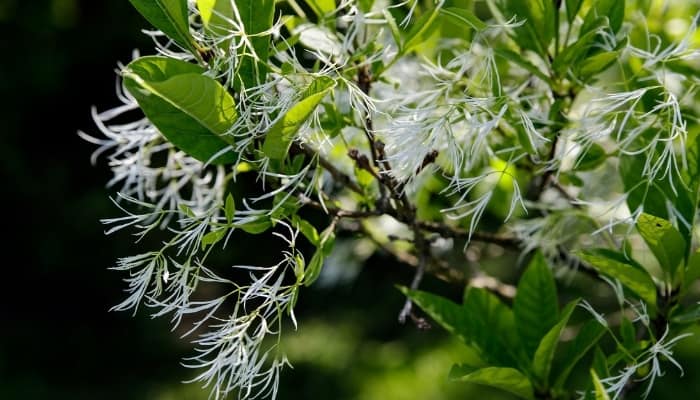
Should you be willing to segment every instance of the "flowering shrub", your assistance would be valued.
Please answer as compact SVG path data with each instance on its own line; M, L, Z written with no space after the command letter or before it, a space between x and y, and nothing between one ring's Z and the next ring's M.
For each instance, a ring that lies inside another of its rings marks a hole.
M398 320L428 326L413 305L477 352L481 362L452 367L452 379L500 388L524 399L620 398L636 390L645 395L669 365L682 371L671 350L700 315L692 285L700 276L700 257L696 238L700 166L698 87L700 83L696 4L687 3L688 20L673 19L674 35L659 32L666 13L661 2L608 0L441 0L437 1L339 0L129 0L151 25L157 56L138 56L119 68L118 107L93 115L102 137L80 135L99 146L92 161L105 154L114 175L109 185L119 189L115 203L124 214L106 221L109 233L128 228L140 239L158 230L169 235L160 247L122 258L114 268L126 274L127 296L114 310L149 308L155 317L168 315L192 337L196 353L185 362L217 399L231 394L240 398L276 397L280 372L288 362L277 346L284 330L296 327L295 304L331 260L336 240L363 242L374 251L388 252L415 269L415 279L401 289L407 299ZM235 231L276 236L286 248L271 265L211 266L212 254L223 252ZM616 297L620 313L606 317L586 299L567 294L569 278L581 275L608 283ZM523 264L514 287L479 269L480 252L488 247L518 251ZM425 273L466 287L462 305L418 289ZM585 386L570 384L570 373L582 362L590 373ZM256 191L239 194L245 176L255 177ZM306 220L309 210L327 216L321 225ZM559 298L571 300L560 308Z

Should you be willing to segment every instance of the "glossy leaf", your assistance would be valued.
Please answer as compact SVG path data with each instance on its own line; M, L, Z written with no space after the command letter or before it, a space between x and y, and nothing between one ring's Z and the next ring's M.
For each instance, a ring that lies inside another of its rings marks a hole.
M549 377L554 354L561 335L573 311L578 303L578 300L574 300L567 305L562 311L561 317L558 323L549 330L539 344L533 358L532 368L535 375L543 383L544 387L548 387Z
M643 212L639 217L636 225L638 231L653 253L658 261L663 271L673 278L677 268L683 260L686 248L686 243L684 238L681 234L669 221Z
M243 46L239 49L240 65L237 71L237 78L234 83L234 89L239 90L252 87L265 80L267 72L267 61L269 57L270 36L264 33L272 28L274 20L275 0L234 0L249 40L252 45L252 49ZM256 56L250 55L253 50Z
M570 374L576 365L596 344L606 332L605 327L595 320L591 320L586 323L579 331L577 335L567 347L558 370L559 372L555 382L554 386L558 388L563 388Z
M512 368L506 368L492 367L478 368L462 365L455 365L450 372L450 379L454 380L482 385L500 389L510 393L522 399L530 400L534 400L534 394L532 385L528 378L519 371Z
M427 12L413 22L412 27L409 31L404 42L403 52L409 52L426 40L434 30L436 26L435 22L440 12L440 7L436 7Z
M327 77L319 77L307 88L302 96L302 100L287 111L285 115L272 126L268 132L263 145L263 151L265 155L274 160L282 160L287 154L296 134L305 121L309 118L316 107L330 91L336 85L335 81Z
M621 254L605 249L581 252L581 259L590 264L603 274L618 280L626 287L646 302L652 309L656 307L656 285L648 272L641 267L628 260Z
M542 254L537 251L521 278L514 301L513 308L517 332L528 355L532 357L545 334L557 323L559 310L556 286L553 276Z
M135 98L146 116L167 139L183 151L200 161L221 164L234 162L237 156L231 152L221 153L233 141L232 136L225 135L237 118L236 110L233 98L218 82L204 75L204 69L196 65L179 60L163 57L151 56L138 59L129 64L122 73L125 86Z
M187 0L129 0L132 4L144 18L156 28L161 31L178 44L184 48L190 50L193 54L197 53L195 44L189 30Z

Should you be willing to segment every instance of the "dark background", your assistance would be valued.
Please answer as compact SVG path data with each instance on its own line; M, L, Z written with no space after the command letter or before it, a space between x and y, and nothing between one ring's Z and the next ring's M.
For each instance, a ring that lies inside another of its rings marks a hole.
M93 167L88 160L95 147L76 136L77 129L98 135L89 115L91 105L102 111L117 104L114 91L116 61L128 62L135 47L148 55L153 45L139 30L147 26L126 0L0 0L0 146L2 257L0 272L0 399L206 399L208 392L180 383L193 375L178 363L191 352L190 345L178 338L164 319L151 320L144 311L135 316L107 311L121 299L123 286L120 273L108 271L118 257L136 253L128 236L105 237L99 219L120 215L108 198L114 192L104 187L110 176L104 159ZM464 351L437 328L427 332L397 325L396 317L403 300L392 284L410 282L411 272L380 255L371 257L357 278L331 288L313 288L303 293L297 310L301 329L284 341L294 368L284 373L280 399L457 399L477 395L487 399L509 398L473 387L445 382L451 363L459 361ZM662 381L655 394L683 390L679 398L698 398L682 384L695 381L700 371L696 364L686 367L687 380L680 381L674 370ZM238 251L265 252L271 244L256 238L256 242L241 243ZM448 288L428 279L425 286L459 297L460 288ZM688 357L700 358L696 340L681 350Z

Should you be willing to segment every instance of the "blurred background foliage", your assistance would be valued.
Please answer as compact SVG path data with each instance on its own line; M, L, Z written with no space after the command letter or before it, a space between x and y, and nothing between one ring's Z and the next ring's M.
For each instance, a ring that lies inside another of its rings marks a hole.
M119 256L131 254L132 239L126 235L105 237L98 219L117 215L104 184L110 179L104 160L94 168L88 163L93 147L79 139L75 130L96 131L90 117L90 106L103 110L115 105L113 78L117 61L128 62L134 48L150 54L153 45L139 30L148 27L126 0L0 0L0 119L1 123L0 170L2 177L4 257L0 296L0 399L153 399L157 400L206 399L209 393L194 385L181 385L194 374L178 364L192 350L164 320L151 320L143 309L135 316L107 312L120 299L123 286L120 275L107 270ZM393 284L410 282L412 272L381 253L370 256L361 266L341 256L318 285L303 292L298 306L299 329L282 342L293 367L283 375L279 399L465 399L477 396L486 399L507 399L506 394L446 381L451 364L470 358L469 351L437 328L421 331L411 325L401 326L395 320L404 300ZM692 338L681 342L675 350L686 370L684 379L674 370L659 382L650 398L700 398L700 386L692 384L700 375L700 332ZM682 37L700 5L698 0L652 1L648 28L666 41ZM275 242L242 236L230 250L230 258L244 258L250 261L276 250ZM609 289L584 280L562 281L571 295L586 293L598 307L611 306L613 297ZM496 252L486 269L512 282L518 267L516 255L486 248L483 252ZM462 290L429 278L422 288L459 298ZM348 255L360 249L349 247L345 251ZM478 253L470 262L480 262Z

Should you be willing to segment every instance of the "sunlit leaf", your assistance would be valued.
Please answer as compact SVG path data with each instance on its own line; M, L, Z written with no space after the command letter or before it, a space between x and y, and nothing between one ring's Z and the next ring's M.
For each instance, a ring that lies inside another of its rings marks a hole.
M268 132L263 145L263 151L270 159L281 160L286 156L296 134L305 121L309 118L316 107L336 84L333 79L326 77L318 78L307 88L302 96L302 100L288 110L286 114L272 126Z
M226 134L237 118L237 114L233 98L218 82L207 76L203 75L204 69L194 64L175 59L155 56L139 58L127 65L122 73L125 86L134 97L147 117L169 141L186 153L203 162L211 161L215 164L229 163L236 160L236 155L231 152L221 152L233 142L232 136Z

